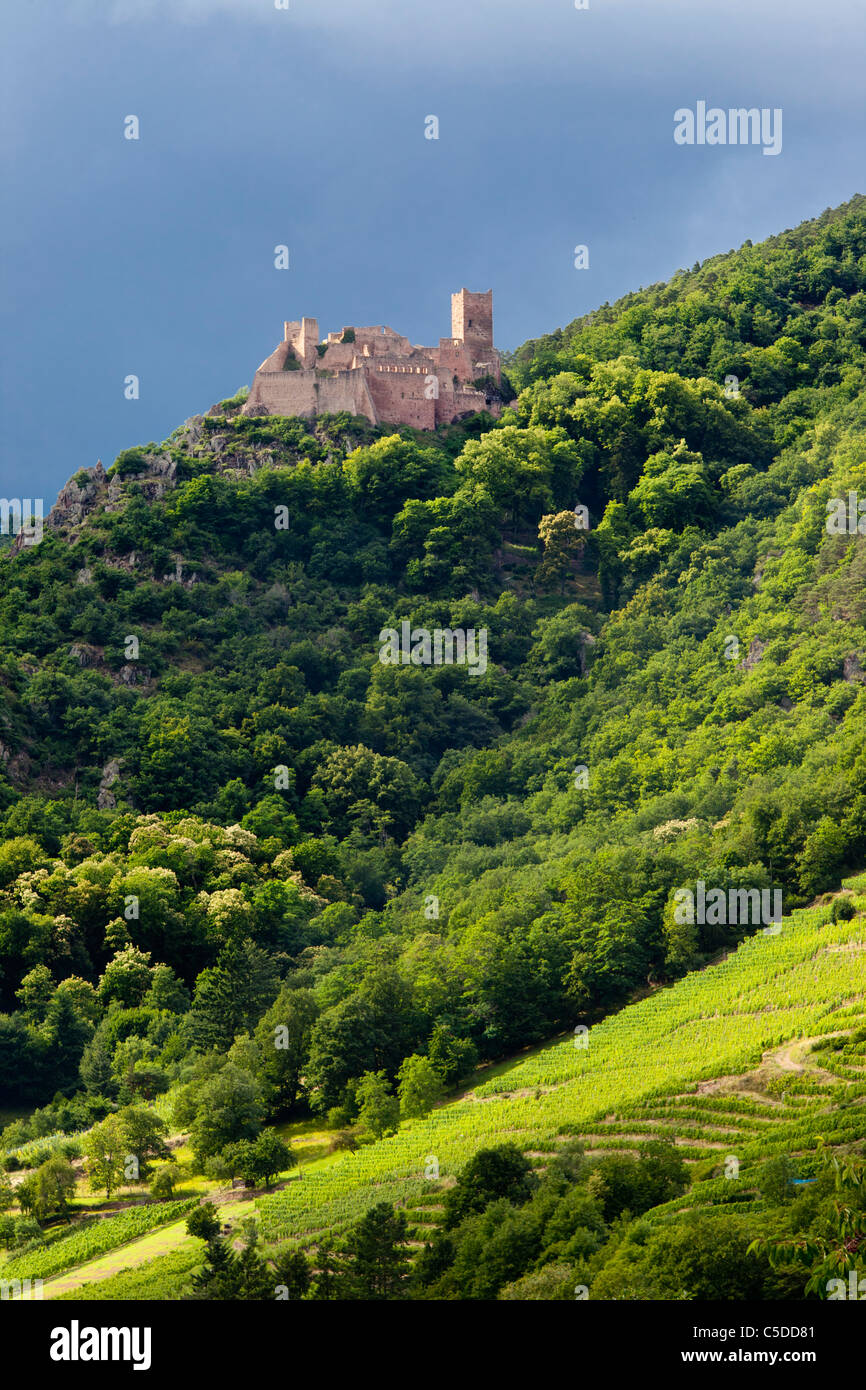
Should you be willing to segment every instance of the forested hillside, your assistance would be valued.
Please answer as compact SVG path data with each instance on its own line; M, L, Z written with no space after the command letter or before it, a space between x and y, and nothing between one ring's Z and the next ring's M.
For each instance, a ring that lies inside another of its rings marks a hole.
M779 892L786 915L833 889L866 858L866 200L860 198L793 231L712 259L520 349L506 366L518 399L498 423L479 415L435 434L377 429L345 416L310 421L239 415L243 392L184 424L166 441L126 449L107 472L86 469L67 484L40 544L0 551L0 1095L20 1113L4 1146L85 1128L122 1107L169 1095L201 1169L272 1122L311 1115L343 1133L377 1112L379 1133L399 1122L391 1090L399 1086L406 1116L422 1114L478 1065L602 1017L734 946L760 924L678 912L684 892ZM380 660L384 630L487 630L485 667ZM851 954L852 997L863 994L862 955Z

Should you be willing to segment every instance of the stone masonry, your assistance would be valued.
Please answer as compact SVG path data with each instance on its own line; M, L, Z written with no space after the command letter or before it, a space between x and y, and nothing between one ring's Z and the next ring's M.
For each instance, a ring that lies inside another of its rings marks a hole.
M387 326L347 327L320 343L317 319L307 318L284 324L284 339L258 369L242 413L259 415L308 416L345 411L368 418L372 424L395 423L426 430L482 409L497 417L503 408L498 388L501 378L500 354L493 344L492 291L474 293L464 289L452 295L452 333L435 347L417 346Z

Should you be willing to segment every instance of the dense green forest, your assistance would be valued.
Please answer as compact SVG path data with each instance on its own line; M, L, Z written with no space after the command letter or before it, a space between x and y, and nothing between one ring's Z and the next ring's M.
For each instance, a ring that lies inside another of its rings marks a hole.
M6 1131L5 1148L107 1122L169 1092L203 1171L241 1170L266 1123L312 1115L342 1132L364 1118L373 1134L409 1115L422 1113L478 1066L577 1025L587 1025L737 945L758 923L680 920L677 893L705 886L780 892L786 913L806 905L866 861L866 526L828 527L833 500L866 494L866 197L790 231L705 262L518 349L506 365L517 399L498 421L478 415L433 434L373 427L347 416L302 420L240 415L242 392L156 442L123 451L106 476L85 469L68 484L40 545L0 551L0 1095L22 1114ZM512 1155L523 1226L581 1227L586 1253L599 1222L670 1199L683 1179L674 1155L621 1177L635 1188L607 1211L578 1149L536 1188ZM411 628L488 631L487 669L380 661L381 632ZM471 1272L486 1219L473 1202L447 1218L456 1232L413 1275L424 1296L472 1296Z

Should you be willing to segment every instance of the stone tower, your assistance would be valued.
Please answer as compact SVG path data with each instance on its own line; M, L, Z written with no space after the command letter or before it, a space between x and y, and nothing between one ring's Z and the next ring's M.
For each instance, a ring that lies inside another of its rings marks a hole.
M452 338L462 340L475 356L483 356L493 348L493 321L492 290L485 292L470 292L464 288L452 295Z

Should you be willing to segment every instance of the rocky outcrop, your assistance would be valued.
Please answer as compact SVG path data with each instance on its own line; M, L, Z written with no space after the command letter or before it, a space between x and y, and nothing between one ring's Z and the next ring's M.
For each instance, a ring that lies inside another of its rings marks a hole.
M97 806L99 810L115 809L116 799L109 789L119 780L121 759L110 759L103 769L97 799Z
M151 501L158 500L175 484L177 468L175 461L166 453L154 455L146 455L140 470L124 478L118 475L108 476L100 459L91 469L81 469L65 484L45 521L45 526L53 531L79 527L87 516L101 508L113 513L123 506L124 481L133 481L139 486L145 498ZM86 569L78 578L79 584L88 582ZM188 423L194 435L196 425L194 420ZM18 537L14 546L16 550L21 548Z
M140 666L136 663L126 663L118 670L118 678L120 683L128 686L145 685L149 681L151 673L149 668Z
M145 498L151 501L158 500L163 497L167 490L175 485L177 470L177 464L168 454L148 457L146 467L133 475L133 479L139 486Z
M579 663L581 676L586 674L588 662L588 654L591 649L597 642L596 636L587 631L583 631L580 635Z
M80 524L88 513L105 499L108 489L108 479L100 459L93 468L81 470L70 479L59 493L57 500L46 519L46 525L53 530L64 526Z
M70 654L83 668L91 668L101 666L104 660L104 648L92 644L82 643L75 643L70 646Z
M761 660L766 650L767 644L759 638L754 638L749 645L748 652L742 663L742 669L747 670L753 669Z
M196 582L195 572L188 577L184 577L183 566L183 561L181 557L176 556L174 559L174 570L164 574L163 578L165 582L177 583L185 588L192 588Z

